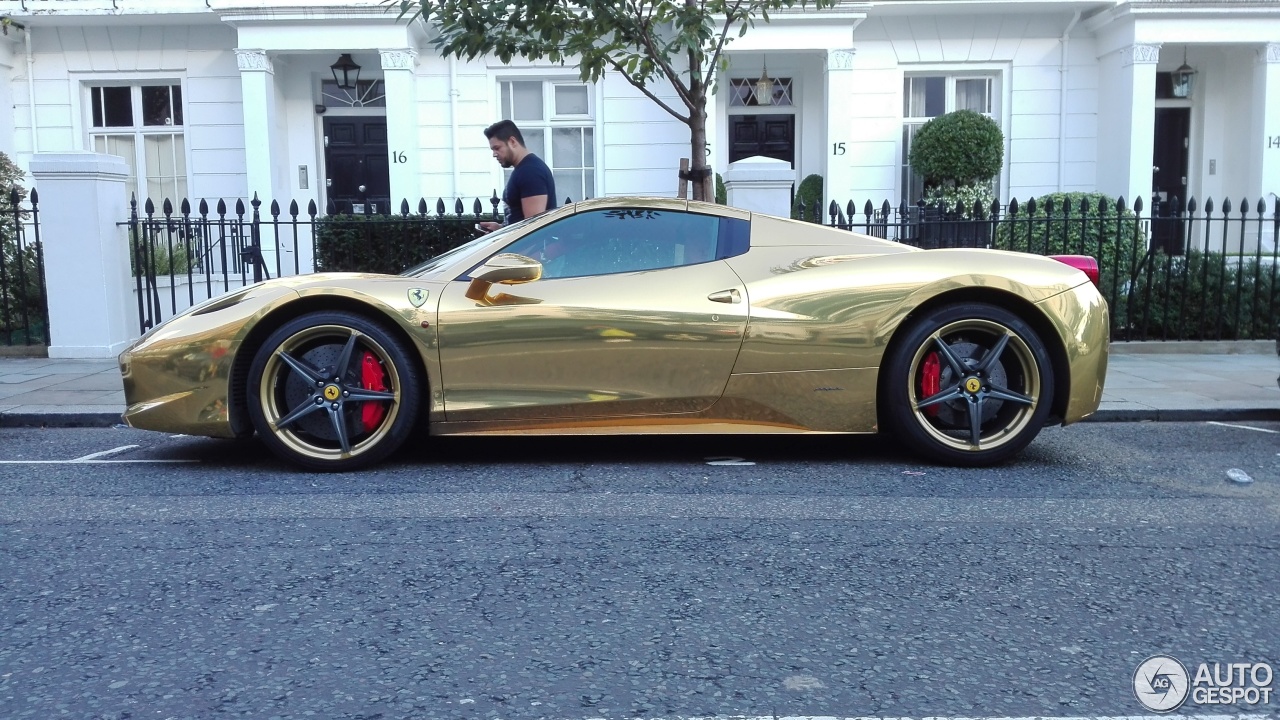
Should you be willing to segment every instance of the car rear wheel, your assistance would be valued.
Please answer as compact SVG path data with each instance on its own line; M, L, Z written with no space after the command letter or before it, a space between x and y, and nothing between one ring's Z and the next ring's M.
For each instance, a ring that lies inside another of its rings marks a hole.
M420 373L411 353L394 334L364 316L345 312L316 312L296 318L275 331L260 348L250 368L247 403L254 426L266 445L279 456L310 470L329 471L355 470L385 458L405 441L415 424L419 402Z
M909 326L884 359L881 387L884 416L890 429L912 449L936 461L961 466L985 466L1005 461L1029 444L1042 428L1051 407L1054 381L1047 350L1035 331L1015 314L996 306L979 303L963 303L935 308Z

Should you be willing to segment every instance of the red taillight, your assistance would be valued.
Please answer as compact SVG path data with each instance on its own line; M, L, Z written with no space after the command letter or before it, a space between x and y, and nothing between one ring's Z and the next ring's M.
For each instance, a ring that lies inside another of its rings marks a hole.
M386 391L385 372L375 356L367 351L363 353L361 366L362 376L362 385L364 389L379 391ZM363 429L367 432L371 432L378 427L385 415L386 409L381 402L365 402L361 408Z
M1048 257L1063 263L1082 271L1096 287L1099 283L1099 267L1096 259L1090 256L1080 255L1053 255Z

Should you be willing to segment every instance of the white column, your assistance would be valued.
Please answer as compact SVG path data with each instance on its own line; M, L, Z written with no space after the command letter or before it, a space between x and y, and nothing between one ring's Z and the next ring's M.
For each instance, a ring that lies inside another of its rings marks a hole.
M423 196L419 160L418 116L415 69L417 53L411 49L380 50L381 66L384 72L385 93L387 100L387 120L391 213L400 212L402 200L408 200L410 212L416 212L419 198Z
M832 199L852 197L854 190L854 176L852 124L854 115L854 49L828 49L825 79L827 140L824 150L827 160L827 167L824 185L824 202L823 217L826 218L826 208Z
M113 358L140 332L138 310L132 291L127 231L116 224L126 219L126 182L130 169L121 157L93 153L37 153L29 163L38 193L39 226L44 258L49 312L50 342L48 353L51 358Z
M1100 58L1098 166L1098 190L1112 196L1123 196L1130 209L1138 197L1143 197L1144 214L1150 210L1153 175L1156 70L1160 46L1153 44L1135 44Z
M1251 187L1257 189L1257 194L1268 202L1268 215L1274 208L1274 195L1280 195L1280 42L1266 44L1259 52L1259 60L1255 69L1255 90L1252 96L1258 100L1254 104L1253 143L1259 152L1249 154L1255 167L1251 168L1250 175Z
M263 203L264 213L272 198L278 197L287 203L289 192L277 190L289 187L277 174L284 171L283 158L278 148L273 130L277 112L273 63L265 51L250 49L234 49L241 78L243 123L245 138L246 156L247 202L255 192Z
M18 125L17 106L14 100L13 87L19 84L13 78L26 76L25 67L21 73L14 72L21 61L19 54L19 41L24 30L20 32L15 29L6 34L0 36L0 79L0 116L0 150L14 159L17 155L14 128Z

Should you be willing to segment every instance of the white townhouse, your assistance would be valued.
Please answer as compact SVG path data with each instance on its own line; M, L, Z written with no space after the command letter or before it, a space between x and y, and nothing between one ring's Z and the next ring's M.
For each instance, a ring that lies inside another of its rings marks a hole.
M480 130L499 118L515 119L533 148L555 169L559 195L573 199L607 195L676 193L676 166L689 153L687 129L615 75L585 86L572 66L444 59L430 45L430 28L369 0L0 0L0 148L25 168L38 154L95 151L124 157L131 175L127 186L141 198L259 198L282 200L371 204L380 212L422 199L489 197L504 181ZM814 173L824 177L826 198L857 203L915 200L921 187L905 160L914 130L931 118L962 107L989 114L1003 127L1007 145L998 196L1023 200L1053 191L1098 191L1130 199L1174 196L1258 201L1280 191L1280 3L1276 0L846 0L833 9L780 12L728 45L729 66L710 108L709 156L717 172L746 157L763 155L790 163L797 180ZM753 92L765 74L773 94Z

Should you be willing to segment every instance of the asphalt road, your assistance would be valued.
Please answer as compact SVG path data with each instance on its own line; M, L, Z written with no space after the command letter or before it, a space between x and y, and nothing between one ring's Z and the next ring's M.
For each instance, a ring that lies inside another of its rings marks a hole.
M366 473L306 475L274 461L256 442L229 442L119 430L0 430L0 718L480 718L564 720L744 716L1108 716L1152 714L1133 695L1134 672L1149 655L1170 654L1194 673L1201 662L1264 664L1280 673L1280 423L1091 423L1046 431L1016 463L993 469L961 470L923 464L871 437L431 440ZM1187 700L1183 714L1253 713L1280 718L1280 697L1265 704L1213 705ZM725 456L756 464L707 464ZM1252 482L1230 480L1233 468Z

